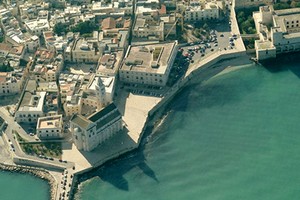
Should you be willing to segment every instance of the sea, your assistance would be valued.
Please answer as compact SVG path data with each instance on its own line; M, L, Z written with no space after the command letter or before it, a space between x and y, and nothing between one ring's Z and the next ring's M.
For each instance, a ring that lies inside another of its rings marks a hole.
M0 199L3 200L49 200L50 196L50 188L47 182L41 179L31 175L27 174L15 173L4 171L0 171L0 186L1 190Z
M107 164L87 174L80 184L74 199L85 200L133 200L137 199L150 200L188 200L266 200L299 199L300 195L300 61L286 56L281 59L263 66L254 64L247 66L232 68L236 69L205 81L194 84L184 89L169 106L167 118L156 130L146 134L139 149ZM44 182L32 176L0 172L1 199L49 199L48 187Z
M109 163L88 175L88 179L80 184L76 199L85 200L129 200L133 199L154 200L202 200L266 200L299 199L300 193L300 65L298 60L286 58L281 61L274 62L265 67L253 64L210 79L211 80L190 86L177 96L170 106L170 110L166 119L158 130L145 137L142 146L136 151Z

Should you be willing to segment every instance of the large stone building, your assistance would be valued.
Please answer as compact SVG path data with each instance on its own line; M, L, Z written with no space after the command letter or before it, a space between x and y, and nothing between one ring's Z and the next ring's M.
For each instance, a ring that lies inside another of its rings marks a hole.
M19 80L9 72L0 72L0 96L8 95L18 93L20 90Z
M118 132L122 130L123 126L121 115L116 106L112 102L111 104L102 109L87 117L80 115L75 115L71 118L70 123L71 132L73 133L73 141L76 146L79 150L87 151L91 151Z
M143 38L149 40L163 41L164 39L164 21L163 21L159 19L155 19L151 17L141 16L139 16L135 21L135 23L133 29L133 37L137 38L137 40L141 40Z
M171 68L177 53L177 41L170 43L165 43L149 45L141 46L130 46L128 49L122 64L119 75L121 81L129 83L150 85L165 86L166 85Z
M65 53L65 60L66 62L85 63L97 63L99 59L103 53L103 50L98 48L97 45L98 45L96 40L95 42L87 41L86 39L82 38L77 38L79 39L76 39L72 48L71 47L67 47Z
M221 9L220 7L222 4L215 2L210 2L202 3L198 1L191 1L189 6L186 7L184 16L184 20L190 22L202 21L211 20L215 20L219 19L220 15L220 11Z
M15 114L15 120L19 123L36 123L39 117L45 116L44 115L44 104L46 93L47 92L35 92L35 90L30 90L28 86L24 92L22 97L21 95L21 100L20 105L18 109ZM34 84L35 83L30 83L30 85Z
M63 124L62 115L54 115L56 116L52 116L42 117L38 118L38 120L36 130L37 136L41 139L51 139L62 138L63 136Z
M26 29L29 30L27 31L34 35L38 35L38 36L42 35L44 31L48 31L50 28L48 21L48 19L36 19L38 20L33 20L25 22Z
M261 60L276 57L277 54L293 52L300 51L300 8L287 9L283 10L274 10L272 6L264 6L260 7L258 12L254 12L253 15L257 31L259 35L260 39L255 41L256 56L258 60Z

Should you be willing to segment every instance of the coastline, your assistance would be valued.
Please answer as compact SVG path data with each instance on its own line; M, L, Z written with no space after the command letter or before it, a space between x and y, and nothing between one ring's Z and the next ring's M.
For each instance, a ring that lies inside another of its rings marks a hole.
M39 168L25 166L13 165L9 165L0 163L0 171L3 171L15 173L28 174L34 176L43 180L47 182L50 188L49 195L51 200L54 200L55 198L56 190L56 182L53 176L46 170Z
M97 169L107 163L112 161L116 159L127 155L134 151L146 143L141 142L148 140L143 140L145 137L150 135L156 131L164 122L167 118L170 111L170 107L169 106L177 95L185 88L196 83L203 82L212 78L217 74L224 72L228 67L232 66L232 62L236 67L233 69L240 69L237 65L241 64L246 62L239 59L239 56L245 56L244 51L238 52L231 52L227 54L219 55L213 59L208 60L208 62L204 62L195 67L183 78L174 85L166 95L166 96L159 101L153 108L149 110L142 130L139 134L139 137L136 145L111 155L100 162L96 165L90 168L74 173L74 178L72 183L70 195L68 199L76 199L76 195L80 189L80 184L82 183L78 177L83 176L88 173L92 173L94 169ZM57 199L57 180L51 175L50 170L34 167L29 167L22 165L12 165L0 164L0 170L6 171L10 171L20 173L28 173L35 176L47 181L50 187L50 199ZM233 58L228 61L228 57ZM249 60L247 62L246 64L249 64ZM230 72L232 69L229 69Z
M174 100L175 97L181 93L184 88L199 82L202 83L220 74L220 75L231 72L242 68L238 66L244 67L252 64L253 62L249 60L245 61L240 61L239 58L234 57L233 60L222 59L222 56L216 59L211 63L205 64L205 69L202 69L202 65L198 65L201 67L195 69L189 74L181 80L180 85L174 85L173 88L174 90L164 99L163 99L155 106L149 111L147 119L144 125L143 131L140 134L138 145L137 147L124 152L103 162L103 164L96 166L92 169L84 173L76 174L76 176L78 179L74 185L72 194L74 199L79 199L79 196L82 185L81 184L87 180L93 177L93 173L100 168L105 164L112 162L119 158L128 156L131 153L147 143L147 137L156 132L159 127L165 122L170 112L170 105ZM234 66L230 65L227 63L234 63ZM236 54L232 53L231 56ZM235 53L241 53L240 51Z

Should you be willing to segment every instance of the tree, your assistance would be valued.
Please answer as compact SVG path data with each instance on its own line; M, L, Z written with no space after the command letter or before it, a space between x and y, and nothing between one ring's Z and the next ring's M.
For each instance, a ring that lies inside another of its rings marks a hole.
M10 65L9 61L7 64L2 64L4 65L0 66L0 72L10 72L14 70Z
M275 3L273 6L274 10L287 9L291 7L288 3L283 2L281 3Z
M75 27L71 28L71 31L74 32L80 32L80 34L84 34L91 33L96 30L99 30L99 26L94 22L96 21L86 21L84 22L78 23Z
M58 35L59 36L65 35L63 34L66 33L68 28L62 23L57 23L56 25L55 23L54 29L54 33Z
M203 29L208 30L209 30L209 27L206 23L203 25Z
M296 8L296 7L300 7L300 2L299 1L295 1L295 0L291 2L291 7Z

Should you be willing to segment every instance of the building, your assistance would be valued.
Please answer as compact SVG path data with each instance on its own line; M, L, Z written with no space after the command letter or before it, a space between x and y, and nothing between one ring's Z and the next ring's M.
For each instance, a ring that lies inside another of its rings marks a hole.
M36 123L38 120L38 118L44 116L44 103L46 95L46 92L35 92L36 90L37 85L35 81L36 80L29 80L25 90L22 95L20 100L19 107L16 112L15 115L15 121L23 123Z
M35 35L39 36L43 34L44 31L48 31L50 28L48 21L48 19L34 19L36 20L32 20L25 22L26 30L27 28L28 32L34 35Z
M95 94L93 95L95 100L93 102L92 99L89 95L87 98L82 97L82 103L90 106L94 107L98 109L112 102L115 89L115 77L94 76L93 76L91 78L85 94L87 94L87 92ZM90 101L90 105L89 104Z
M118 51L116 52L111 53L107 54L104 54L99 60L97 69L96 73L97 75L106 76L111 76L115 77L119 69L122 59L124 55L124 51Z
M270 58L276 57L277 54L285 53L294 52L300 51L300 8L287 9L281 10L274 10L272 6L261 6L258 12L253 13L254 22L255 20L256 29L260 39L255 41L256 56L258 60L262 60Z
M125 51L128 45L128 39L129 35L128 34L128 30L112 29L108 30L106 30L100 31L98 36L99 44L99 49L104 53L109 53L119 51Z
M154 85L161 86L165 86L168 80L168 77L173 63L177 53L177 41L170 43L165 43L149 45L141 46L129 46L128 50L121 66L119 76L121 81L129 83L140 84Z
M76 146L79 150L87 151L91 151L111 137L123 129L123 125L121 115L116 106L112 103L107 106L101 110L96 112L90 116L86 117L82 115L75 115L71 118L70 123L70 128L73 135L73 141Z
M176 22L177 22L176 18L174 14L169 14L171 15L161 16L160 18L164 23L164 36L172 36L176 36ZM167 39L166 37L164 38Z
M39 37L35 35L31 37L26 40L26 50L30 53L34 53L40 46L40 44Z
M20 90L19 80L14 76L13 75L12 73L8 72L0 72L0 96L8 95L13 94L15 94L19 92Z
M198 1L191 1L189 6L186 7L184 17L184 21L190 22L201 21L211 20L215 20L219 19L220 15L220 8L217 2L207 2L203 4Z
M75 42L74 44L71 52L72 56L72 62L81 63L97 63L102 54L101 49L100 50L97 46L97 42L90 42L86 40L83 38L78 38Z
M135 21L132 34L134 38L132 39L136 38L137 41L141 41L141 39L147 40L164 41L164 21L163 21L158 18L157 19L152 17L153 16L138 16Z
M80 114L81 112L81 96L77 94L75 95L71 95L73 96L68 95L66 98L66 100L64 104L63 105L64 111L66 116L71 116L75 114Z
M52 31L44 31L43 34L43 36L45 40L45 42L47 49L55 48L55 50L59 52L63 52L63 51L67 46L68 41L61 36L54 35Z
M62 138L63 136L63 122L62 115L54 115L56 116L39 117L38 120L36 130L37 136L41 139L53 139Z

